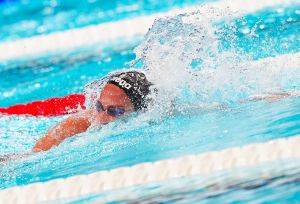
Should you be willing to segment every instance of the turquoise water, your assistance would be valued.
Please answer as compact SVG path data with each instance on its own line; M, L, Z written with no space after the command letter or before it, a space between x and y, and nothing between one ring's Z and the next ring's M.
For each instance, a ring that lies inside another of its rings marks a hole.
M131 42L126 42L127 46L124 46L123 42L118 42L113 46L106 49L105 52L94 47L86 49L82 51L66 53L62 55L55 55L33 60L23 61L0 62L0 75L5 76L0 82L0 106L3 107L18 103L23 103L52 97L54 92L56 96L63 96L71 93L83 91L83 86L88 82L103 76L109 72L124 67L129 67L126 63L136 58L133 50L141 41L141 39L136 39ZM224 47L232 46L240 48L251 55L253 59L257 59L265 57L275 56L280 54L295 53L300 51L300 42L299 38L300 28L300 18L298 6L292 6L288 7L277 7L265 10L246 16L242 19L235 20L231 20L225 24L220 22L218 26L224 33L224 35L218 35ZM241 32L246 28L251 28L258 19L265 19L259 25L264 27L263 29L257 28L256 33L259 36L250 36ZM237 38L233 41L225 37L232 34ZM233 31L230 25L232 23L240 29ZM289 18L293 18L293 23L285 23ZM68 89L61 89L62 84L67 84ZM68 73L68 80L65 80L65 73ZM273 29L266 29L269 27Z
M295 136L300 134L300 97L293 97L271 102L265 101L242 103L238 101L246 99L249 95L262 92L266 90L299 91L299 60L286 62L287 66L271 61L258 70L246 64L240 57L245 55L249 61L288 53L293 60L293 54L299 52L300 44L299 27L299 6L269 8L246 16L242 19L216 22L219 32L217 32L218 45L221 52L212 53L212 56L196 61L201 64L206 59L225 59L233 67L226 68L226 61L218 61L208 78L203 67L196 71L201 76L200 84L194 83L197 95L187 99L181 96L178 97L176 106L178 110L158 116L151 112L133 116L106 126L99 130L92 130L67 140L57 148L17 161L1 166L0 189L13 186L95 172L145 162L216 150L248 144ZM0 82L0 107L74 93L83 92L83 85L90 81L101 77L111 71L130 66L126 63L139 56L139 52L132 50L138 45L144 50L151 50L155 42L162 39L164 44L156 48L156 53L165 53L164 45L177 45L171 49L175 52L165 56L166 61L145 52L144 65L159 75L164 75L165 67L150 67L158 61L167 66L167 60L181 57L174 54L182 52L183 56L191 50L179 50L177 38L161 38L160 33L166 23L176 22L171 26L164 29L181 29L180 18L175 17L157 23L144 40L138 39L134 40L122 49L118 46L124 42L118 42L103 52L98 52L95 47L59 55L53 55L38 59L19 62L0 63L0 75L4 76ZM63 117L54 118L15 116L0 116L0 144L1 154L20 153L30 150L36 140L55 124L63 119ZM283 199L299 200L299 180L295 179L291 183L279 182L280 185L267 184L262 188L254 188L251 192L242 190L226 190L222 196L210 196L208 202L218 202L223 199L237 202L243 198L248 202L266 198L265 202ZM263 19L255 30L255 35L248 35L247 28L251 28L259 19ZM211 46L215 41L208 35L201 43L207 42L212 44L201 44L201 47ZM236 49L235 57L226 58L225 50ZM173 66L174 74L182 71L179 66ZM172 191L168 193L170 199L174 198ZM265 196L271 192L275 195L269 198ZM176 201L163 198L161 200L167 202ZM194 190L198 192L196 187L188 194L193 195ZM194 55L205 54L201 50ZM243 62L241 66L234 66L238 62ZM287 191L285 195L279 194L283 190ZM184 38L186 33L178 33ZM199 198L206 202L200 193ZM141 199L139 193L135 199ZM188 84L182 78L177 78ZM275 71L280 68L280 73ZM218 63L223 66L217 67Z
M75 3L71 0L55 0L33 1L21 0L5 4L0 5L0 41L9 41L41 34L45 34L57 31L61 31L74 28L78 28L90 25L113 21L144 15L148 15L157 12L164 12L175 7L179 8L188 5L192 5L203 2L202 0L171 0L167 1L151 0L135 1L137 0L113 0L107 1L99 0L79 1Z
M299 35L296 34L300 32L300 24L299 5L294 6L280 7L275 7L271 9L265 9L259 12L254 13L246 16L242 19L238 19L235 23L237 29L234 33L231 29L226 32L227 36L228 35L236 34L239 38L235 41L234 46L240 47L247 52L252 53L254 60L262 57L275 56L279 54L289 53L294 52L299 52L300 47L299 44ZM250 32L254 27L255 35L249 36ZM228 27L228 25L224 27Z

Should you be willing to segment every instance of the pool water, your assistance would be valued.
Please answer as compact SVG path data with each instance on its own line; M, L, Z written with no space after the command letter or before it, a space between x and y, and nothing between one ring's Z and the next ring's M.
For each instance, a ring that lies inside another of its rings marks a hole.
M187 5L194 5L205 1L199 0L171 0L167 1L151 0L136 1L134 0L116 0L106 1L96 0L80 1L75 3L71 0L52 0L36 1L18 0L12 2L0 5L0 41L10 41L25 37L29 37L40 34L45 34L57 31L62 31L70 29L83 27L89 25L97 24L107 22L144 15L147 15L158 12L164 12L169 10L172 8L180 8Z
M52 97L54 92L56 96L63 96L71 93L83 91L83 86L91 80L100 78L109 72L124 67L130 67L127 63L136 58L133 50L142 40L138 38L125 44L121 41L115 42L115 45L100 51L97 47L91 47L74 52L70 51L62 55L52 55L37 59L18 62L17 60L9 62L0 62L0 72L2 76L6 76L0 81L0 106L3 107L18 103L23 103ZM220 22L218 26L225 33L219 36L224 48L231 46L237 47L242 49L255 59L291 53L299 52L300 48L299 35L300 28L299 23L300 18L298 6L276 7L258 12L235 20L231 20L224 25L224 22ZM258 27L255 33L259 36L250 36L243 32L247 28L251 28L259 19L266 19L260 22ZM292 18L294 23L284 23L288 18ZM61 89L62 84L68 85L68 89ZM234 34L235 40L225 38ZM240 29L232 29L232 23ZM63 80L66 72L69 80ZM266 29L269 27L273 29Z
M300 134L300 97L292 97L274 101L262 101L242 103L252 95L277 91L300 92L300 61L298 52L300 48L300 21L299 4L273 7L264 9L237 19L225 19L214 23L217 31L213 33L210 26L199 29L197 23L189 25L184 23L181 16L164 19L156 22L145 38L137 38L123 46L121 40L100 53L95 46L75 51L70 50L63 55L51 55L33 60L7 62L0 64L0 92L0 106L5 107L17 103L21 103L74 93L84 92L83 86L91 80L100 78L109 72L124 67L131 67L128 63L138 57L135 66L145 66L155 81L155 74L160 76L162 87L176 89L176 111L164 112L160 108L169 109L163 104L152 111L132 116L105 126L101 129L94 129L67 140L58 147L0 167L0 189L37 182L83 174L146 162L217 150L276 139L292 137ZM47 130L65 117L0 116L0 145L1 155L12 153L21 153L30 150L35 143ZM273 196L263 201L268 202L282 199L299 200L300 187L298 183L299 172L289 177L291 182L278 182L280 185L267 184L261 188L254 189L252 196L240 189L234 190L225 189L221 196L211 197L204 199L202 195L194 196L194 192L201 192L201 186L196 185L183 196L213 203L225 199L231 202L240 200L244 197L257 202L265 195L272 192ZM0 9L14 8L8 15L14 16L24 11L18 2L9 2L13 7L0 5ZM158 9L155 4L144 2L145 10L149 7L154 9L148 12L164 11L172 6L161 3ZM175 79L194 88L192 94L167 77L167 73L173 73ZM180 188L168 192L168 196L160 200L166 202L177 201L172 193L179 194ZM11 39L33 36L37 32L33 29L28 33L17 32ZM175 73L180 73L189 78L191 73L197 73L199 82L188 81ZM88 20L72 26L77 27L106 21L92 17L96 21ZM166 183L166 187L148 197L145 203L171 187ZM205 60L217 59L213 67L205 67ZM46 17L38 11L34 16L36 23ZM72 28L69 24L62 27L48 28L54 31ZM5 34L4 40L9 40L10 35L5 29L9 22L2 27ZM93 5L81 6L87 10L78 10L85 15ZM129 15L125 12L115 18L127 17L138 14L133 12ZM286 61L276 61L283 53L286 57ZM175 4L179 6L193 1L179 1ZM267 57L272 57L260 65L255 64ZM40 7L40 2L28 7L33 9ZM82 203L90 198L82 198L74 202ZM63 16L62 21L68 21L71 17ZM189 43L193 36L197 37L195 42ZM217 42L216 51L210 48ZM116 8L116 4L110 4L108 8ZM203 41L197 38L204 33ZM200 23L212 23L203 19ZM285 195L280 194L282 190L286 191ZM100 7L106 12L110 9ZM186 17L194 19L193 14ZM138 193L135 198L142 199ZM198 49L198 43L204 50ZM251 33L255 24L257 28ZM204 55L208 49L210 54ZM183 97L190 94L191 98ZM194 178L196 183L200 178ZM193 201L188 199L181 202ZM161 64L166 66L154 66Z

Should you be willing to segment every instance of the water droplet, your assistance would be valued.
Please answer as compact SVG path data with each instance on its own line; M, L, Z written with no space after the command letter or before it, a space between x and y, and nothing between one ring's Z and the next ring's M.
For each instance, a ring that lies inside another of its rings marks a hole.
M265 27L265 25L260 25L259 27L260 29L264 29Z

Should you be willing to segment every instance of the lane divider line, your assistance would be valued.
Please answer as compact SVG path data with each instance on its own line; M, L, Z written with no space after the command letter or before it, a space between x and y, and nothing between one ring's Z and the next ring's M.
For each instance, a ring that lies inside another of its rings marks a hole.
M189 176L204 175L211 175L220 171L231 170L242 167L251 167L275 161L281 161L291 159L299 160L300 156L300 135L289 138L277 139L262 143L249 144L242 147L238 147L230 148L219 151L208 152L196 155L185 156L174 159L168 159L159 161L152 163L143 163L128 167L122 167L106 171L102 171L86 175L75 176L64 179L57 179L45 182L35 183L23 186L8 188L0 191L0 203L33 203L70 198L101 192L118 188L128 187L137 185L161 182L169 179L180 178ZM272 168L269 173L273 173Z

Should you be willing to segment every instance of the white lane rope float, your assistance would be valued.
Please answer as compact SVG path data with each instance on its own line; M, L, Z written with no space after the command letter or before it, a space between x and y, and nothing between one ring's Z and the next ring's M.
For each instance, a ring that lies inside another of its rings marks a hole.
M145 34L154 22L154 20L165 16L172 16L183 13L195 12L195 11L199 10L203 12L210 8L225 8L234 12L238 12L239 15L256 11L266 7L274 6L284 4L290 4L295 3L294 0L263 0L265 1L257 0L225 0L221 1L208 3L203 6L191 6L179 9L174 9L168 12L155 14L147 16L142 16L130 19L123 20L96 25L88 26L81 28L68 30L60 32L55 32L50 34L40 35L15 41L11 41L0 43L0 61L6 61L20 58L22 57L39 55L43 53L51 52L55 52L59 50L72 49L83 46L92 45L96 43L106 43L118 39L131 39L137 36L141 36Z
M148 184L160 182L170 179L181 178L200 175L204 176L208 176L221 171L232 170L239 168L247 167L248 168L279 161L292 160L300 160L300 135L288 138L277 139L262 143L249 144L242 147L235 147L217 151L202 153L197 155L185 156L174 159L168 159L155 162L142 163L129 167L122 167L106 171L102 171L85 175L74 176L64 179L57 179L45 182L35 183L24 186L19 186L5 189L0 191L0 203L34 203L46 201L52 201L62 199L68 199L115 189L129 187L142 184ZM273 171L271 168L269 172L271 175Z

